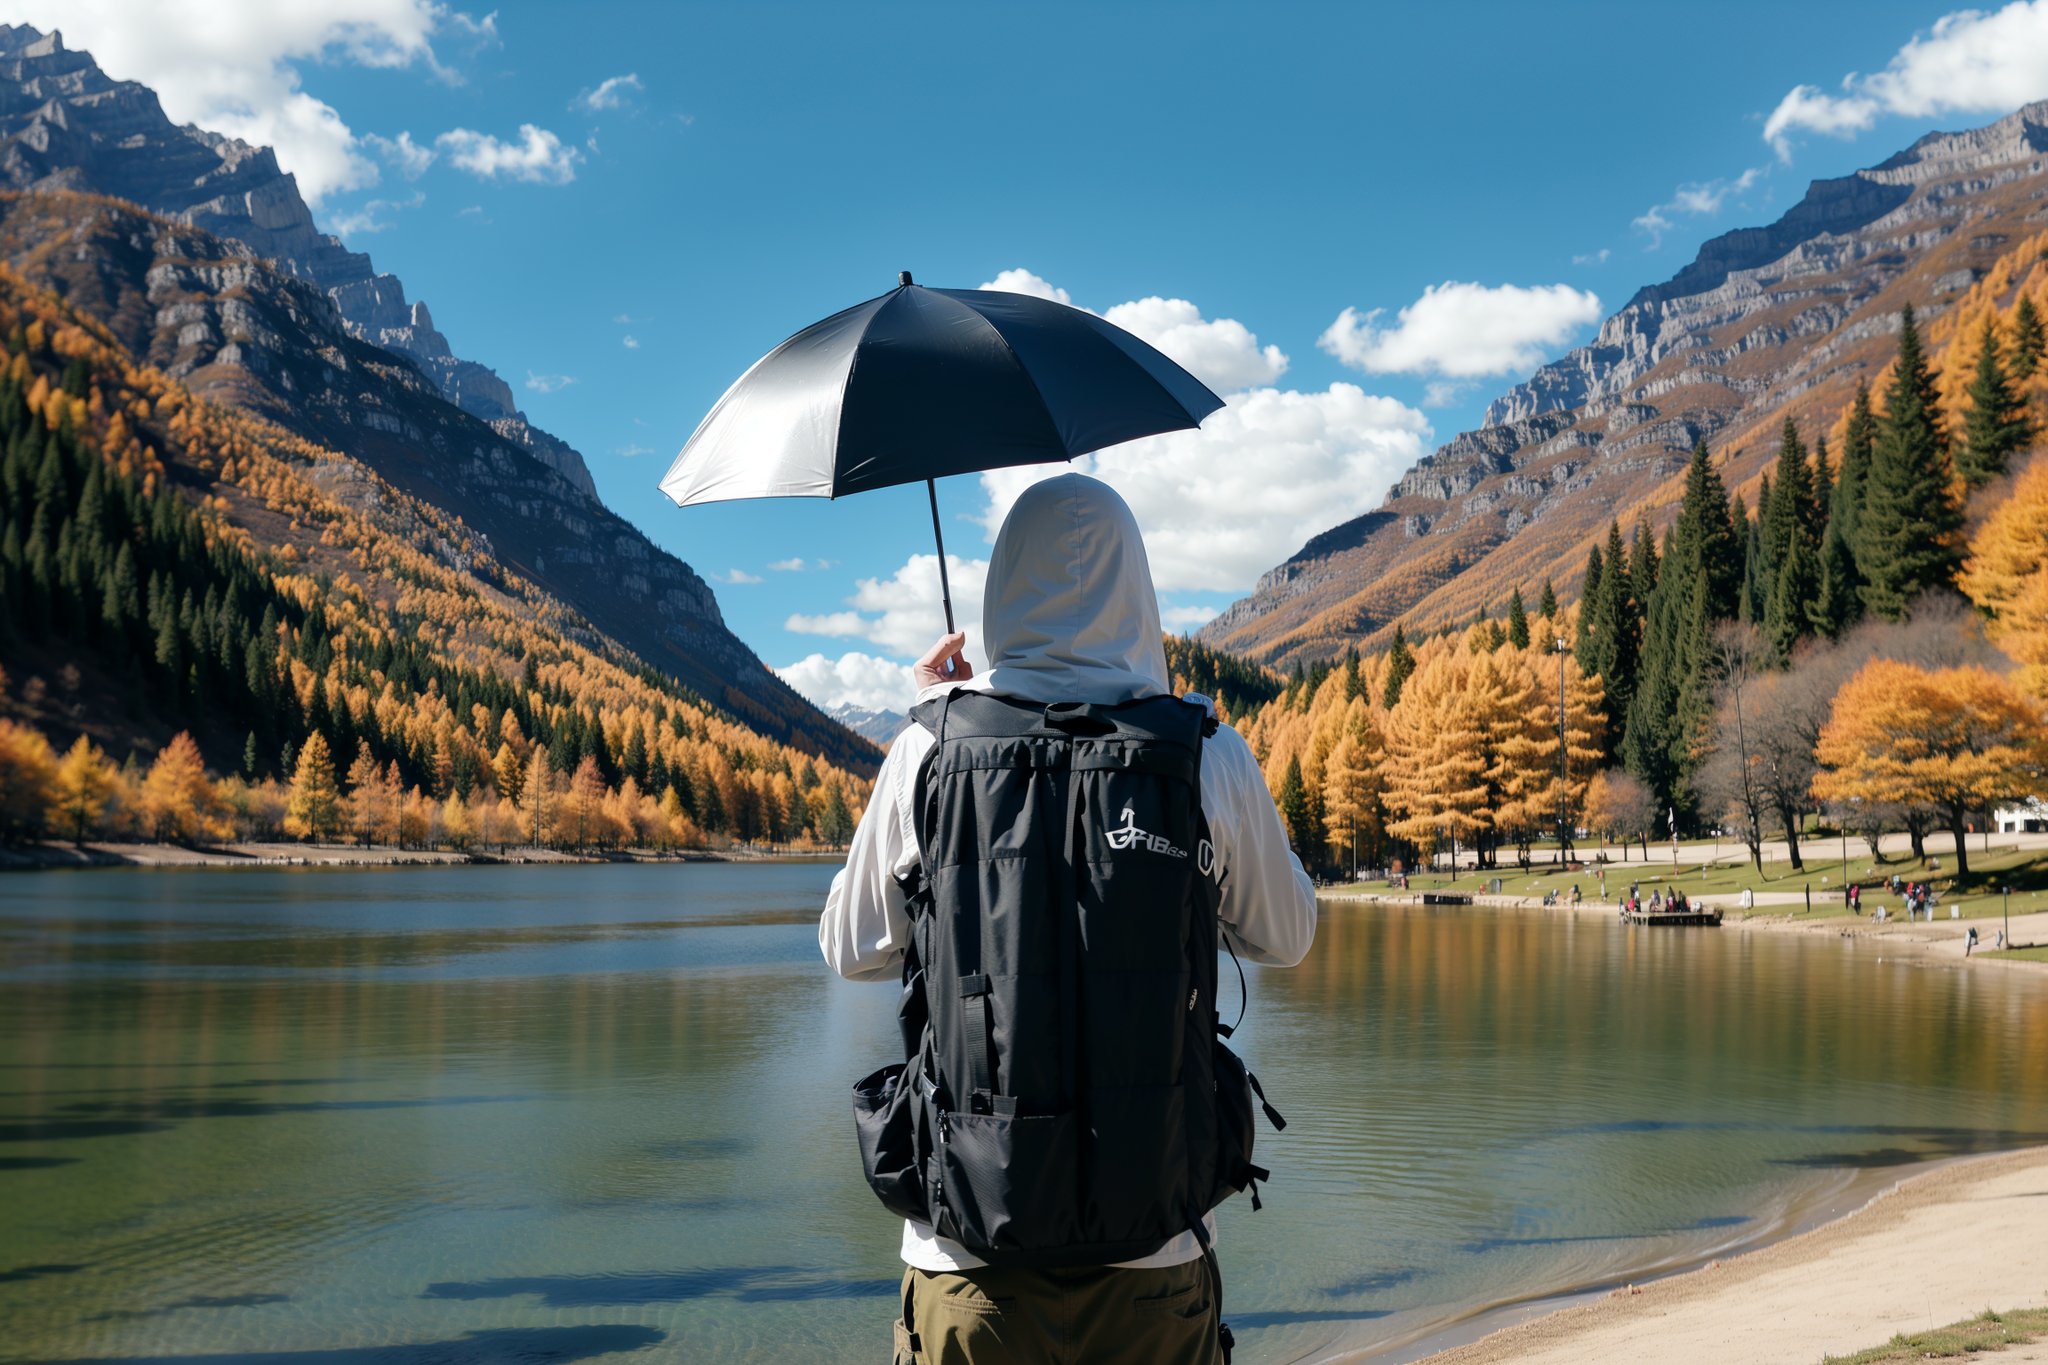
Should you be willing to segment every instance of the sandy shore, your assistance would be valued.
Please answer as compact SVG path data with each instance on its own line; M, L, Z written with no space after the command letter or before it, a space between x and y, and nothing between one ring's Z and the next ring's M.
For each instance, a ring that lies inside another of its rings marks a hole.
M0 871L108 867L367 867L423 865L715 861L765 861L791 857L811 858L817 854L773 854L745 849L664 853L632 849L600 855L583 855L542 848L514 848L504 851L462 853L449 850L416 850L336 844L313 845L290 842L256 842L197 847L152 843L89 843L81 848L65 843L47 843L25 847L0 848Z
M1500 1330L1476 1342L1425 1357L1429 1365L1557 1365L1605 1362L1668 1365L1810 1362L1884 1343L1895 1333L1946 1325L1982 1311L2048 1305L2048 1147L1961 1160L1906 1178L1846 1217L1767 1247L1693 1272L1629 1289ZM1999 1355L2000 1363L2043 1358L2031 1347Z

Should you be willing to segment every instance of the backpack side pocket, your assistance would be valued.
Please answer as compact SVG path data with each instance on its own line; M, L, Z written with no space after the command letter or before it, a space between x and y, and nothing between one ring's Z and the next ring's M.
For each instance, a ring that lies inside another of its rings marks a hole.
M866 1077L853 1086L854 1118L866 1179L885 1207L899 1216L929 1222L919 1159L915 1086L907 1081L905 1063L894 1063Z

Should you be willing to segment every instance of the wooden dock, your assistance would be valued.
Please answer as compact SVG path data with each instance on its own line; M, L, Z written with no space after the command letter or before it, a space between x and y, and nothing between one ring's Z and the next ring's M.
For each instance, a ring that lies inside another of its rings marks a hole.
M1696 907L1677 912L1666 910L1653 911L1646 909L1633 912L1624 909L1621 916L1625 923L1660 926L1680 926L1719 927L1722 922L1722 910L1714 907Z

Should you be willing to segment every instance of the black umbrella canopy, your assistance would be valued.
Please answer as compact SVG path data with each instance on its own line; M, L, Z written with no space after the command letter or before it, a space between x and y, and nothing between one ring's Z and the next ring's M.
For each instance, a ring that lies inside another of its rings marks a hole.
M1055 462L1144 436L1194 427L1224 403L1197 379L1144 341L1086 311L1036 297L999 291L934 289L917 286L904 271L898 288L812 325L783 342L737 380L700 424L659 485L678 505L751 498L800 496L833 497L924 480L930 495L948 632L952 618L935 484L938 477L1032 463Z

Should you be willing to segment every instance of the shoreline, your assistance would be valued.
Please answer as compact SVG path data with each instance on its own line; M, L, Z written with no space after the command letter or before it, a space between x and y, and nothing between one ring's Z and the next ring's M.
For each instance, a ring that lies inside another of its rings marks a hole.
M1807 919L1763 905L1747 913L1719 903L1719 898L1706 898L1725 913L1719 931L1832 938L1852 947L1874 945L1903 960L1921 965L1957 968L1985 966L2035 972L2048 971L2048 962L2005 957L1993 950L1985 919L1875 922L1869 916ZM1576 907L1568 905L1543 906L1539 898L1473 893L1472 905L1478 907L1614 920L1617 906L1588 899ZM1421 905L1421 891L1397 892L1318 888L1317 899L1356 905ZM2048 910L2012 915L2013 942L2018 946L2048 942ZM1967 932L1974 925L1981 936L1975 952L1965 953ZM1695 932L1658 926L1645 932ZM1460 906L1439 907L1452 912Z
M1414 1362L1418 1365L1562 1365L1566 1362L1629 1361L1652 1365L1694 1365L1698 1362L1807 1360L1881 1344L1897 1331L1922 1329L1971 1316L1989 1306L1999 1310L2048 1304L2048 1240L2040 1237L2036 1200L2048 1198L2048 1146L1953 1158L1888 1181L1840 1214L1699 1267L1619 1287L1597 1287L1492 1307L1407 1342L1324 1357L1330 1362Z
M645 849L616 850L602 853L575 853L543 848L513 848L498 853L262 841L191 846L155 843L93 842L81 847L50 843L0 848L0 873L60 870L220 868L349 868L615 864L619 863L762 862L809 861L844 857L841 851L678 850L664 853Z

